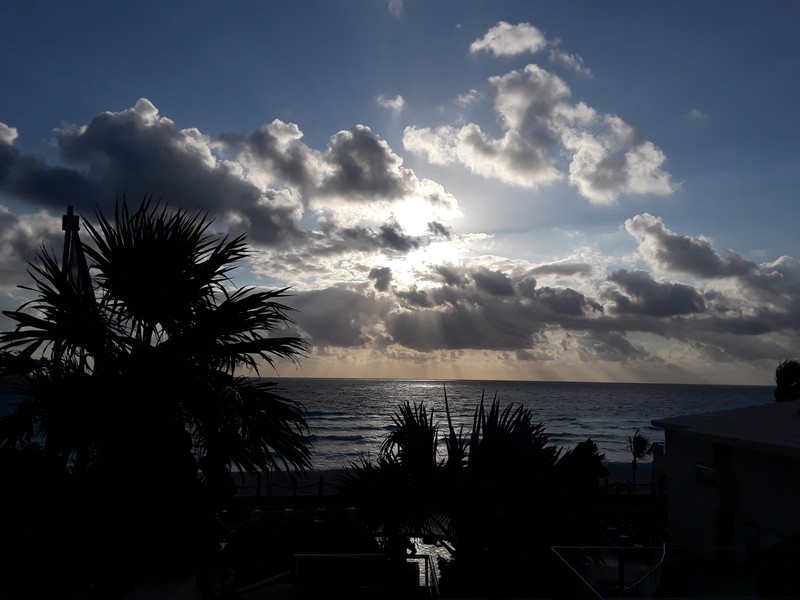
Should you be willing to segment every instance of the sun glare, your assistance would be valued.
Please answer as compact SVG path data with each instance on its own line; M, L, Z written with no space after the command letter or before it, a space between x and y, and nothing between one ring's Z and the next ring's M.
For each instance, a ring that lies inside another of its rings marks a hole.
M392 216L408 235L417 236L423 235L430 230L429 225L434 222L450 221L461 216L461 212L456 208L443 205L437 207L420 197L413 197L394 204L391 209Z
M392 262L391 266L394 279L399 284L404 287L415 285L419 287L426 287L433 285L429 273L433 266L445 264L456 264L460 263L462 253L458 243L451 240L432 241L429 245L411 251L407 255Z

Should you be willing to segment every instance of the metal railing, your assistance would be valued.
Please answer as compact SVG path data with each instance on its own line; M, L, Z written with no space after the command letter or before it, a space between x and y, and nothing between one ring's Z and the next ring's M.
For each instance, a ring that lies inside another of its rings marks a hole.
M630 596L635 592L644 590L648 587L650 593L654 592L658 584L658 580L666 557L666 545L662 543L661 547L651 547L633 546L629 547L615 546L554 546L550 549L584 585L594 596L602 600L609 597L619 597ZM601 593L597 588L607 588L609 579L603 579L603 585L597 580L591 581L575 568L562 553L569 550L583 552L589 551L606 553L616 560L615 584L613 591ZM651 566L649 561L645 561L646 570L630 584L627 583L626 572L626 567L631 565L631 553L656 552L658 557ZM649 593L644 592L635 595L649 597Z
M439 598L438 578L434 562L434 558L429 554L418 554L406 557L407 562L423 563L424 568L420 570L420 586L429 590L432 598Z

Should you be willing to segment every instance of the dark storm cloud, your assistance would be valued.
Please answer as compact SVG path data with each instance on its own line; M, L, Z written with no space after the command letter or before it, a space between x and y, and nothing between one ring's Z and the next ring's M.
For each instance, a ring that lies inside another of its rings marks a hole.
M392 273L391 268L388 267L372 268L368 275L369 279L375 281L374 286L377 291L387 291L392 281Z
M60 167L50 167L39 157L23 155L9 143L0 140L0 192L33 202L39 205L53 207L63 210L64 206L70 204L83 209L89 210L102 199L101 189L80 172Z
M626 221L625 226L628 232L636 238L639 244L639 250L646 259L659 269L709 278L739 276L750 274L756 270L756 265L744 259L734 252L730 251L721 256L713 250L710 240L702 237L694 237L675 234L664 225L661 219L646 213L634 217Z
M609 280L618 284L625 294L617 292L609 292L609 297L614 303L614 312L623 314L627 313L640 314L658 317L665 317L705 312L706 306L704 300L696 290L688 285L676 283L660 283L655 281L650 274L642 271L629 271L622 269L611 274Z
M515 292L513 283L509 277L500 271L491 271L485 268L481 268L472 272L471 275L479 289L495 296L513 296Z

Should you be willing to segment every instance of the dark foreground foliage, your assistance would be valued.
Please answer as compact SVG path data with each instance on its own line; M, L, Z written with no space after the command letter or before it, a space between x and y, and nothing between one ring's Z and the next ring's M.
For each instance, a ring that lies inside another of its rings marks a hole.
M115 597L138 583L175 577L212 567L223 532L213 515L232 498L231 464L251 473L283 467L302 470L310 465L306 423L301 406L279 395L271 384L238 375L236 371L280 358L296 359L306 347L299 337L276 337L273 332L288 322L288 308L280 303L286 292L233 287L228 276L248 251L243 236L232 239L211 235L206 215L161 207L145 199L135 212L122 202L112 220L97 214L97 225L86 224L90 241L82 246L89 263L91 290L84 279L64 271L46 249L30 267L35 298L18 310L5 313L17 327L0 335L0 376L24 398L13 414L0 418L0 451L4 541L0 564L9 569L0 582L0 588L32 597L93 597Z
M370 526L385 537L387 554L404 560L404 540L409 536L439 536L453 549L454 560L442 565L442 592L461 597L488 597L549 595L551 545L590 544L600 541L597 478L607 475L596 445L590 439L565 452L551 444L542 424L535 422L531 411L520 406L501 406L496 398L487 409L483 400L476 406L471 432L455 431L446 401L447 432L440 441L439 426L423 405L402 404L394 418L395 430L390 433L376 461L364 460L350 468L340 493L360 505ZM445 451L440 455L438 449L441 440Z

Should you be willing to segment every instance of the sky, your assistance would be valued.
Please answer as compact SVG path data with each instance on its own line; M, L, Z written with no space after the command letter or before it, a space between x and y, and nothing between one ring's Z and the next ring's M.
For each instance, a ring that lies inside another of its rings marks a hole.
M206 210L220 233L246 233L253 254L233 275L236 286L291 287L294 329L309 341L311 351L298 365L279 365L280 376L771 384L779 360L800 355L800 185L800 34L800 3L719 1L589 2L377 0L325 1L247 0L95 3L0 0L0 309L11 310L26 300L27 264L43 246L61 251L61 216L68 205L90 220L97 209L109 215L119 197L136 203L148 193L173 206Z

